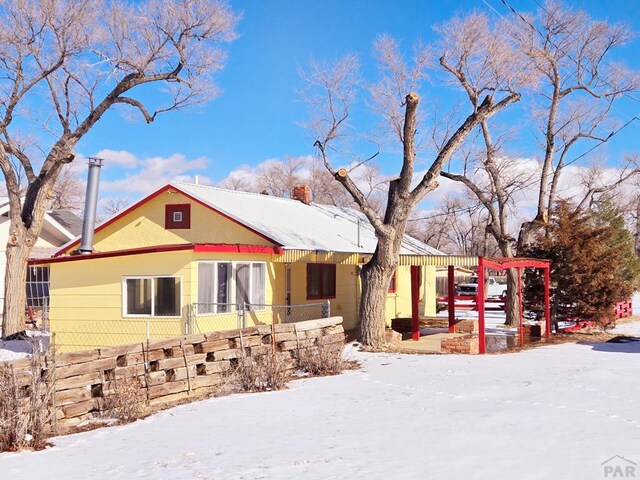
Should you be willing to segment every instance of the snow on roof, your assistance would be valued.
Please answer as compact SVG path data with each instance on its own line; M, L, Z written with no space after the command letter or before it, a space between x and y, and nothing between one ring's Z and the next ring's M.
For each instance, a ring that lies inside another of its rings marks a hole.
M315 204L307 205L299 201L266 195L223 189L207 186L176 182L172 182L171 185L276 242L287 249L313 250L352 253L374 253L377 242L373 228L361 212L347 208ZM405 234L400 254L405 255L443 255L443 253Z

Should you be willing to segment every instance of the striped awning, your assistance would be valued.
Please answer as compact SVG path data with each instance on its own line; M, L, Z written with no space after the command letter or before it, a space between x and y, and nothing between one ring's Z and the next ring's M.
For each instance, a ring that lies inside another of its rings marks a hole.
M274 261L280 263L326 263L352 265L364 264L371 258L371 254L306 250L285 249L281 255L274 255ZM413 265L426 266L447 266L452 265L464 267L474 267L478 265L478 256L472 256L425 255L400 255L398 264L401 266L409 266Z

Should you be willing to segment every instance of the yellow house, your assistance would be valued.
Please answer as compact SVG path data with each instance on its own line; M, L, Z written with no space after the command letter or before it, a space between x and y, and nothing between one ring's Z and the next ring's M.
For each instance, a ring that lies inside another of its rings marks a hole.
M71 350L126 343L169 336L315 318L330 314L343 316L345 329L356 328L360 296L359 270L375 251L376 239L372 229L362 214L350 209L311 203L309 187L299 187L294 192L294 200L183 183L170 183L95 228L93 253L75 254L80 238L68 243L53 258L30 260L31 265L50 266L50 328L60 349ZM412 316L410 265L420 265L420 315L435 314L435 267L426 265L424 259L442 253L406 235L402 246L400 263L388 292L386 319Z

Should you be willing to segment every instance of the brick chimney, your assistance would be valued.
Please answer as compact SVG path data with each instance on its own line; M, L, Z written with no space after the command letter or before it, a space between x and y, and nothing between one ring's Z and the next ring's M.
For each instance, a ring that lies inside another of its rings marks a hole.
M299 185L294 187L292 193L292 198L301 202L309 206L311 199L311 189L309 185Z

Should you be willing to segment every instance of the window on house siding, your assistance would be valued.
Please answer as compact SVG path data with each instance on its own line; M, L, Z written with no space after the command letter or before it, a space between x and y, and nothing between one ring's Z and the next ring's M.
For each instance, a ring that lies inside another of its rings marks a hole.
M322 299L335 298L336 292L336 264L307 264L307 299Z
M231 311L231 298L230 294L232 265L231 262L199 262L198 267L198 313L202 314L223 313Z
M49 298L49 267L28 266L27 270L26 291L27 306L32 307L42 307Z
M190 229L190 204L170 204L165 206L165 229Z
M125 298L124 305L124 315L129 316L180 316L181 302L180 303L181 291L181 280L177 277L130 277L125 279L125 283L124 294Z
M217 262L201 261L198 266L198 314L210 314L230 312L233 308L231 302L235 299L235 304L240 306L245 303L249 309L254 310L264 309L266 295L266 264L262 262ZM234 292L235 297L231 297Z

